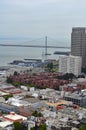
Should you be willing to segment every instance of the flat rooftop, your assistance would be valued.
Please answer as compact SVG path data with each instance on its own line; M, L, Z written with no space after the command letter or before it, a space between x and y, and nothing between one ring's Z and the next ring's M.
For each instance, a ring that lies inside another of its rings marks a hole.
M13 124L13 122L7 121L4 121L0 122L0 128L4 128L8 126Z
M11 113L7 115L4 116L4 118L9 120L14 121L21 119L23 120L27 120L27 118L23 116L17 114L13 112L14 113Z
M67 105L68 103L68 101L63 100L59 100L59 101L54 103L52 102L47 102L45 103L49 106L52 106L57 107L59 105L64 104L62 105Z

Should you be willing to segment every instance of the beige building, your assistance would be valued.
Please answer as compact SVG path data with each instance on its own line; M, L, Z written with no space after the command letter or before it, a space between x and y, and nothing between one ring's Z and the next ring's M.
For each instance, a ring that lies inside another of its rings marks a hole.
M76 56L81 56L82 58L82 67L85 67L86 65L86 28L82 27L74 27L73 29L72 27L71 40L71 55Z
M82 62L81 57L77 56L73 56L72 55L68 56L60 56L59 59L59 72L64 73L62 74L69 73L73 73L75 75L79 75L81 72L81 64Z

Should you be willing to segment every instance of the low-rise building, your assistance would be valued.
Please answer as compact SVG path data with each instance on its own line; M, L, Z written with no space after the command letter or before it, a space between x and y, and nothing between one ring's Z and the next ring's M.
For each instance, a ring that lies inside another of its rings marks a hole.
M74 93L70 94L65 94L64 98L65 100L73 102L73 103L78 105L81 106L86 107L86 95L85 95L82 93Z
M14 122L22 122L23 120L27 120L27 118L18 114L17 114L14 112L10 112L10 114L6 115L3 116L3 118L9 121Z
M18 108L20 116L21 115L27 117L31 116L32 114L36 109L30 106L26 107L23 106Z
M0 130L12 130L7 128L9 127L13 128L11 127L13 124L13 122L9 121L1 121L0 124Z
M11 105L4 103L0 103L0 111L6 113L10 113L8 112L15 111L13 112L18 113L18 107L16 106Z

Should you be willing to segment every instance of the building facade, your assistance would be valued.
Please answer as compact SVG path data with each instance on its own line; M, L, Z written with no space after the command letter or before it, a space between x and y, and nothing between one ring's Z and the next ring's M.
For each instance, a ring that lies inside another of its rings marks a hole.
M81 61L82 58L78 56L74 56L70 55L71 56L60 56L59 59L59 72L64 74L67 73L73 73L75 75L79 75L81 72L81 67L82 59Z
M82 58L82 67L85 67L86 65L86 57L85 59L86 53L86 28L82 27L74 27L76 28L72 28L71 39L71 55L76 56L81 56Z
M66 101L70 101L77 105L81 106L86 107L86 95L80 94L71 94L67 95L65 94L64 98Z

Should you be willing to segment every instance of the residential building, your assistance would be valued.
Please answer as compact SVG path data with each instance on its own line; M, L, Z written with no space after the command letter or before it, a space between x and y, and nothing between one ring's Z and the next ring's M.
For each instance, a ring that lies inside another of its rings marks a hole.
M62 74L69 73L73 73L75 75L79 75L81 72L81 61L82 63L81 57L77 56L73 56L72 55L68 56L60 56L59 59L59 72L64 73Z
M76 56L81 56L82 58L82 67L85 67L86 65L86 57L85 59L86 55L86 28L84 27L75 27L72 29L71 38L71 55Z

